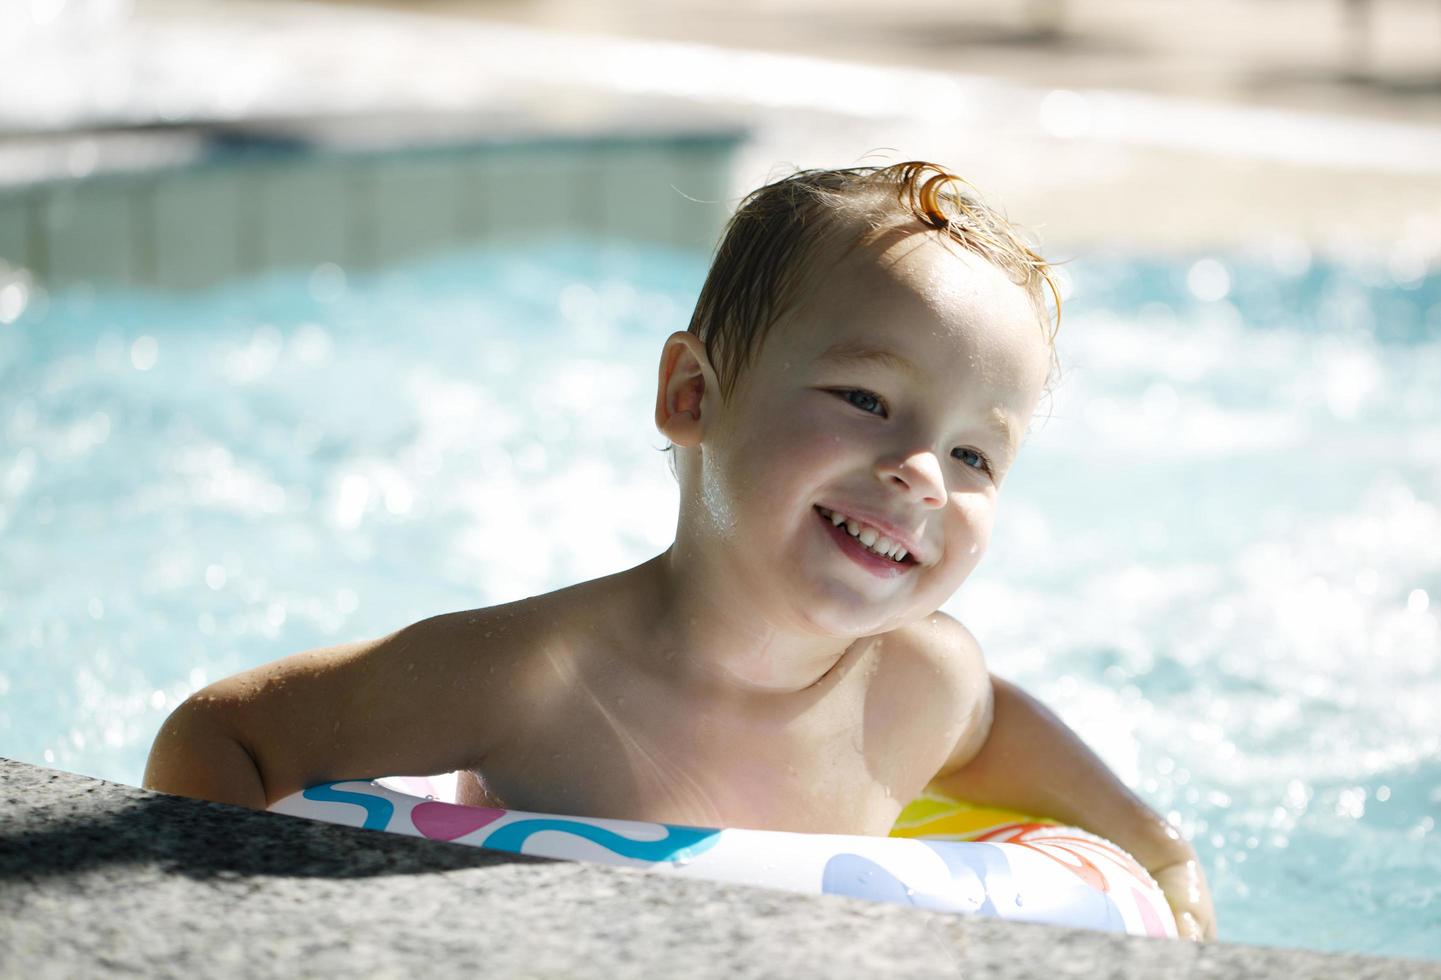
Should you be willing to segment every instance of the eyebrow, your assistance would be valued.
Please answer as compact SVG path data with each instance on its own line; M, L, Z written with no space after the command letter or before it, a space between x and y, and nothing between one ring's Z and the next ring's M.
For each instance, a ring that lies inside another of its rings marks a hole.
M840 342L829 347L817 358L822 363L852 366L874 363L907 374L919 379L924 375L913 362L896 352L888 349L854 342Z
M1019 447L1021 436L1010 415L999 407L995 407L988 413L986 421L988 427L1001 439L1007 453L1013 456Z
M920 380L926 377L913 361L890 349L856 342L839 342L826 349L818 357L819 363L848 366L879 365ZM1008 453L1014 454L1020 440L1010 415L998 406L987 413L985 421L986 427L1002 441Z

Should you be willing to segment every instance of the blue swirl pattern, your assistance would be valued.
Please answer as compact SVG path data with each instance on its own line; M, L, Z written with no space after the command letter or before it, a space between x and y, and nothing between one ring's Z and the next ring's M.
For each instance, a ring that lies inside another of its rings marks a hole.
M528 818L505 824L496 829L481 842L484 847L519 854L530 836L545 831L557 831L587 840L623 857L649 862L686 861L712 848L718 842L721 832L717 830L664 825L666 836L654 841L635 840L601 827L562 818Z
M386 830L394 813L394 805L388 800L382 797L355 792L335 789L339 782L327 782L314 785L304 790L302 795L306 799L318 802L329 803L354 804L363 808L367 814L361 828L372 830Z

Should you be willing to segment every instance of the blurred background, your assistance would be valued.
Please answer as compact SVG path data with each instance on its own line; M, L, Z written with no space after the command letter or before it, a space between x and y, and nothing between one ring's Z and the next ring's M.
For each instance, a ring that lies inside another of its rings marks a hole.
M330 3L281 0L12 0L0 6L0 755L136 784L155 730L180 700L219 677L303 649L379 635L428 615L508 601L639 564L670 544L677 500L649 414L660 341L686 324L720 226L745 192L794 168L937 159L967 177L1056 263L1066 302L1058 380L1006 489L991 554L947 607L978 634L994 668L1046 699L1143 796L1195 842L1213 881L1224 940L1441 959L1441 728L1441 112L1441 5L1431 0L891 0Z
M981 3L904 0L880 6L855 0L533 2L289 3L282 0L11 0L0 33L6 83L0 91L0 136L8 144L0 179L12 183L44 174L86 176L134 163L185 156L186 138L314 145L320 137L377 145L516 134L744 128L748 139L724 186L733 195L753 187L779 165L815 161L854 164L873 151L946 159L1052 243L1126 239L1167 245L1208 244L1286 234L1333 242L1435 241L1441 101L1441 9L1431 0L1021 0ZM119 131L167 137L166 147L124 149ZM56 140L81 131L96 139Z

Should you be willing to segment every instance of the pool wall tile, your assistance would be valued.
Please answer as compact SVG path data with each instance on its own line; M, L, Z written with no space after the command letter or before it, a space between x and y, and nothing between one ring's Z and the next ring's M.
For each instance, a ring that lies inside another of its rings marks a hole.
M593 210L592 203L595 190L594 172L580 171L549 147L515 149L497 154L493 161L488 161L477 177L477 195L483 207L479 219L482 240L496 243L537 238L560 229L583 227Z
M682 145L672 151L673 183L677 202L673 212L674 223L670 240L673 244L708 251L714 247L726 221L740 200L730 198L731 162L728 156L716 153L714 147Z
M149 189L139 182L98 181L60 185L45 196L41 209L45 247L44 265L47 284L60 287L83 282L107 282L128 285L140 283L150 262L149 251L150 243L141 219L136 218Z
M85 282L183 289L204 288L235 277L275 270L304 270L326 262L365 268L402 262L427 253L480 244L522 243L560 234L709 249L726 216L730 166L739 137L730 133L713 136L545 138L508 143L456 144L375 151L339 151L272 142L219 150L195 165L74 181L64 179L7 189L0 196L0 259L32 269L44 284L54 287Z
M31 226L31 215L33 204L30 195L9 194L0 196L0 260L12 267L33 267L34 263L30 254L32 233Z
M353 173L339 173L332 167L281 164L268 166L258 177L258 257L263 268L291 268L315 266L327 262L344 263L364 258L369 246L361 216L355 213L355 182Z
M605 184L609 153L608 149L602 149L568 161L559 178L564 184L568 199L570 230L594 237L602 237L605 233Z
M370 261L380 264L402 260L418 254L453 247L463 242L461 210L462 163L448 155L427 159L398 159L382 160L367 168L365 193L370 197L371 241Z
M238 173L223 171L211 171L193 174L182 174L157 183L152 197L155 261L155 284L163 288L182 289L202 287L248 270L243 250L242 217L244 185Z
M487 237L487 230L491 220L488 201L487 188L492 180L496 179L496 158L493 153L461 158L457 165L456 216L457 234L461 241L468 243L480 242Z
M601 231L606 237L652 243L669 243L673 234L680 196L673 188L676 168L673 155L667 147L655 145L613 147L605 154L601 185L598 196L601 214Z

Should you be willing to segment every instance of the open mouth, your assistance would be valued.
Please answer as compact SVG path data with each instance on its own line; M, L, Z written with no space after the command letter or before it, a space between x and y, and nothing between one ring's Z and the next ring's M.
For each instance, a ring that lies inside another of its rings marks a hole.
M918 564L909 553L899 560L874 552L848 531L846 524L837 525L817 506L815 512L831 538L844 553L863 568L881 577L893 577L904 573Z

